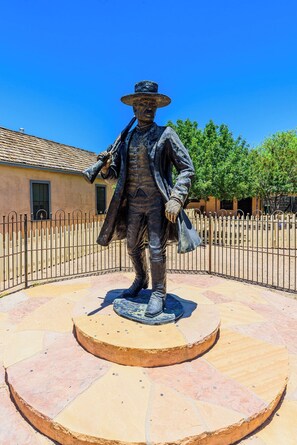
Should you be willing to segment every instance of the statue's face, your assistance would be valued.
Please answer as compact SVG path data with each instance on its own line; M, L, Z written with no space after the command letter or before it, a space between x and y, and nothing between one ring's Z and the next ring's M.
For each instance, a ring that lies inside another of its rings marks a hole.
M138 122L142 122L146 124L152 123L154 120L157 108L155 100L148 98L143 98L138 101L134 104L133 109L135 116L138 120Z

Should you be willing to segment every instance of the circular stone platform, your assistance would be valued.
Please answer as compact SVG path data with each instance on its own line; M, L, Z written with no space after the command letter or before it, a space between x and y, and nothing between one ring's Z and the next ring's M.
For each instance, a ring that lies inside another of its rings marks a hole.
M90 354L81 347L74 337L72 320L92 313L89 318L100 316L111 327L114 314L111 303L115 296L113 291L115 283L125 289L132 278L124 274L112 274L108 276L90 277L30 288L2 301L8 312L1 315L5 323L4 349L2 355L11 396L22 413L36 428L62 445L111 445L132 445L149 443L183 445L230 445L244 437L263 423L275 410L286 387L288 371L288 353L274 325L264 316L274 314L269 302L274 295L265 290L215 277L178 275L168 277L170 292L188 300L188 316L177 323L185 322L183 330L188 339L198 326L194 318L203 306L207 306L210 314L217 308L221 318L220 337L213 347L201 357L175 365L151 368L119 365ZM141 336L144 328L159 328L141 325L132 335Z
M198 304L194 301L183 300L183 307L184 313L182 317L176 324L154 325L147 325L123 318L114 312L104 313L100 311L93 315L85 315L74 319L74 328L78 342L88 351L98 357L120 364L134 366L151 367L169 365L183 362L194 358L202 354L213 346L217 338L220 322L219 315L215 305ZM144 291L140 302L149 298ZM116 298L114 304L119 301L127 303L127 300ZM181 299L175 296L175 300L182 306Z

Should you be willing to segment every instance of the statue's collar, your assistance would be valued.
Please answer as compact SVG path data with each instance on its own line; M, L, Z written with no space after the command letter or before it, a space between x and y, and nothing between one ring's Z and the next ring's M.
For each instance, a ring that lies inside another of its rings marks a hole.
M146 134L156 130L157 125L154 121L152 124L143 128L136 126L135 128L135 132L137 132L139 134Z

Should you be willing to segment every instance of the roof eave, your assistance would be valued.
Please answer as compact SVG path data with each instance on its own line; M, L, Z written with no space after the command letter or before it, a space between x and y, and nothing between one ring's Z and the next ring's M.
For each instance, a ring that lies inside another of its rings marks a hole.
M82 176L82 171L76 170L71 170L46 166L41 166L26 164L22 163L8 162L0 160L0 165L23 168L27 168L31 169L48 171L76 175Z

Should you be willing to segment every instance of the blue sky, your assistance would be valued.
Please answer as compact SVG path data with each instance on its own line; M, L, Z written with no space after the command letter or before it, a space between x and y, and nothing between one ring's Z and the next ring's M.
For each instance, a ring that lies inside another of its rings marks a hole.
M120 97L133 91L135 82L145 79L159 82L159 90L172 98L172 105L157 111L156 122L164 125L168 120L187 119L196 120L202 128L211 118L218 124L226 123L236 137L240 135L253 147L273 132L297 128L297 0L282 1L240 0L211 1L189 0L178 1L170 0L71 0L2 0L0 22L0 125L17 131L22 126L27 133L98 152L104 150L116 137L132 116L132 109L120 102Z

